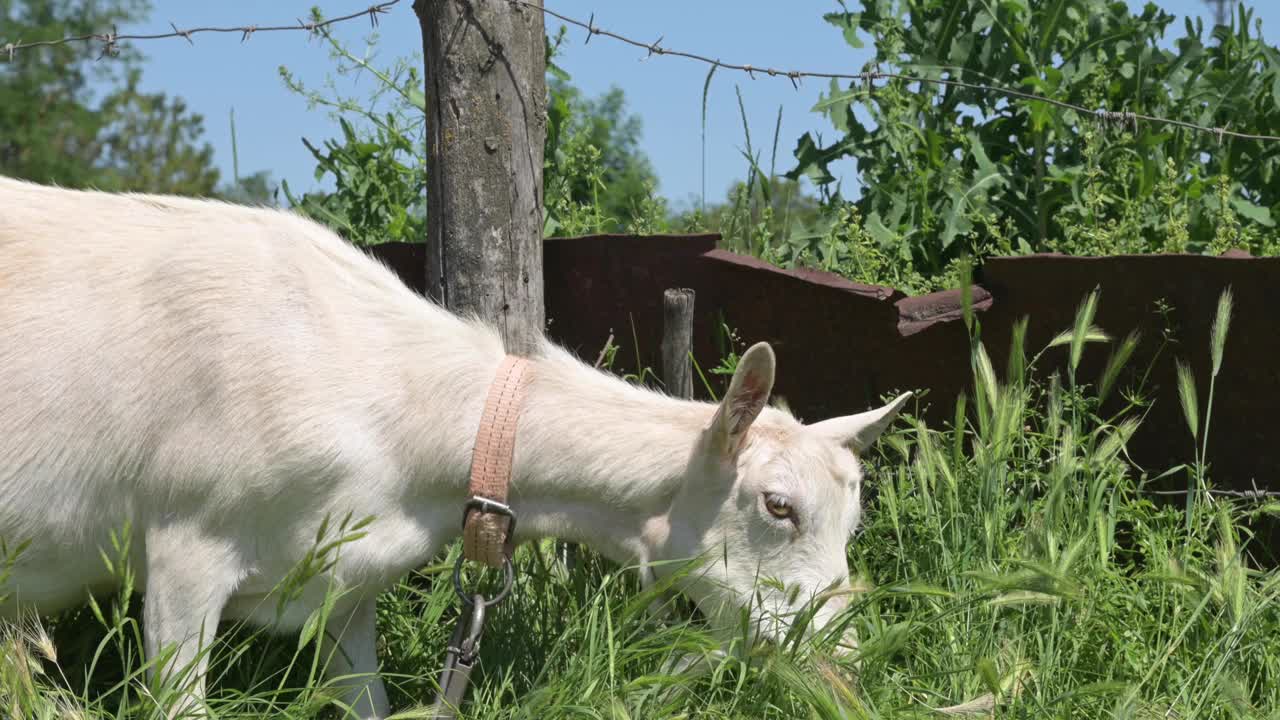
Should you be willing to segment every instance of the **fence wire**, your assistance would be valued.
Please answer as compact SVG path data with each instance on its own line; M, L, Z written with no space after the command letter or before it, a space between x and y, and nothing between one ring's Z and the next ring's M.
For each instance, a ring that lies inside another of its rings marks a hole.
M596 25L594 12L586 22L547 8L541 3L530 0L506 0L511 6L528 8L587 31L586 43L597 34L645 50L647 55L676 56L703 63L711 68L710 72L720 69L741 72L754 79L757 74L786 78L797 88L805 78L861 81L871 92L875 81L888 79L963 88L1021 100L1041 102L1113 125L1137 129L1140 122L1172 126L1216 136L1220 142L1225 138L1270 142L1280 141L1280 136L1238 132L1225 127L1204 126L1187 121L1128 111L1093 109L1032 92L982 83L974 83L951 78L937 78L876 70L853 73L811 71L725 62L702 54L661 46L663 36L652 42L643 42ZM99 58L117 55L119 42L182 38L194 45L193 35L201 33L240 33L242 43L258 32L303 31L313 34L327 26L367 16L376 28L379 16L389 12L401 0L389 0L350 14L318 22L297 21L297 25L250 25L230 27L199 27L180 29L171 22L172 32L153 34L120 34L116 31L26 42L10 42L0 45L0 56L12 62L17 51L80 42L101 42L104 46Z
M652 42L643 42L597 26L594 14L585 22L546 8L539 3L528 0L508 0L512 5L533 9L587 31L587 43L593 36L601 35L647 51L647 56L658 55L681 57L709 65L713 71L721 69L743 72L753 79L759 74L787 78L797 89L801 80L806 78L862 81L870 92L876 80L889 79L964 88L1024 100L1042 102L1111 124L1137 129L1139 122L1167 125L1215 135L1221 141L1224 137L1269 142L1280 141L1280 136L1244 133L1221 127L1208 127L1186 121L1149 115L1128 111L1112 111L1104 109L1092 109L1039 94L1010 88L945 78L932 78L893 72L870 71L854 73L824 72L788 69L725 62L702 54L662 47L663 36Z
M374 27L378 26L379 16L388 13L391 7L397 5L401 0L388 0L360 11L322 21L305 21L298 19L296 25L249 25L230 27L195 27L181 30L171 21L172 32L153 34L119 34L114 27L110 33L94 33L83 35L26 42L10 42L0 45L0 55L12 63L18 51L67 44L101 42L103 46L99 58L117 56L119 43L123 41L152 40L182 38L194 45L193 35L203 33L239 33L243 43L258 32L305 31L313 35L323 28L367 16Z

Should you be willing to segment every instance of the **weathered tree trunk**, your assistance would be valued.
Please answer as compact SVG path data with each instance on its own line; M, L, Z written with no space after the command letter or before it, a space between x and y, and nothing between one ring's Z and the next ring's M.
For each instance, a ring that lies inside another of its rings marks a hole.
M498 325L511 353L529 353L545 324L542 257L543 197L542 169L545 132L545 33L542 12L500 0L414 0L423 35L427 124L427 294L455 312L476 315Z
M693 398L693 375L690 353L692 344L695 292L691 289L676 288L664 291L664 323L662 344L663 378L667 393L674 397L689 399Z

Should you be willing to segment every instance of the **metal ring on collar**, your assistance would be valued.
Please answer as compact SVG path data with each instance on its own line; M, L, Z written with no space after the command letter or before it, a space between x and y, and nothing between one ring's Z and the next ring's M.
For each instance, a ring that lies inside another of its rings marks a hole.
M503 556L504 581L502 590L494 597L482 601L486 607L495 605L504 599L512 589L514 581L514 569L509 557ZM475 602L462 586L461 577L461 569L466 557L460 553L454 567L452 577L455 590L462 601L468 606L472 606ZM481 597L478 593L477 597Z

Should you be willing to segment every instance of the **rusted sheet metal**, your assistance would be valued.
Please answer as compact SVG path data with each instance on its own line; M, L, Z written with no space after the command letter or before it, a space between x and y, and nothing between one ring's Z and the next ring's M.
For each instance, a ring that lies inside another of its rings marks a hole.
M719 316L747 344L763 340L771 343L779 360L774 391L801 417L812 420L863 409L873 405L885 390L883 349L885 338L896 335L897 311L893 303L902 295L890 288L857 284L830 273L782 270L759 260L716 249L701 256L694 265L695 274L686 284L697 292L696 312L707 317L706 326L695 325L695 356L702 363L717 362L720 353L713 343L715 328L711 321Z
M1155 474L1193 458L1193 442L1185 423L1176 390L1176 360L1187 361L1196 379L1201 413L1205 410L1210 372L1210 331L1220 293L1230 286L1235 303L1221 371L1216 382L1208 455L1212 480L1244 490L1255 481L1261 487L1280 488L1274 473L1280 464L1280 424L1277 420L1280 398L1280 337L1274 313L1280 306L1280 258L1251 258L1239 251L1222 256L1160 255L1085 258L1046 254L987 260L982 271L983 282L997 300L983 320L983 331L993 358L1000 366L1007 355L1010 326L1018 317L1029 316L1027 344L1032 351L1044 346L1056 333L1071 327L1079 302L1095 287L1101 288L1096 324L1118 341L1133 329L1143 336L1120 387L1134 383L1150 367L1145 396L1154 403L1130 445L1132 459ZM1078 378L1095 384L1107 360L1111 346L1098 344L1086 348ZM1045 354L1060 369L1065 368L1066 350L1062 349ZM1117 409L1122 400L1116 393L1108 409ZM1163 343L1166 329L1173 330L1172 343ZM1184 475L1169 481L1185 488ZM1160 312L1159 303L1168 305L1167 315Z
M633 335L642 340L646 365L656 371L660 367L659 346L661 336L662 292L670 287L690 287L688 279L695 259L714 249L718 235L635 237L631 236L603 235L549 240L545 242L544 265L549 335L593 363L611 333L620 347L618 366L635 370Z
M745 342L770 341L778 356L777 393L811 417L864 407L873 400L876 388L865 352L857 352L891 329L898 318L892 303L901 295L889 288L859 285L834 275L785 271L753 258L713 249L718 236L640 238L598 237L547 240L546 246L547 303L551 337L593 361L611 333L619 346L614 369L631 372L660 366L663 289L682 286L696 290L693 353L716 392L720 392L722 378L708 372L723 356L717 340L723 322ZM697 387L694 393L707 398L706 387ZM848 401L855 396L867 399L860 405Z
M388 242L365 248L371 255L382 262L395 272L405 284L419 294L425 294L426 278L426 244L420 243Z
M927 329L939 323L963 319L963 301L961 289L936 292L922 296L906 297L897 302L899 317L898 330L900 335L907 337ZM982 286L971 286L971 304L974 312L983 312L991 308L993 299L990 293Z
M682 286L696 290L694 354L704 373L722 357L716 333L722 322L736 331L743 344L769 340L778 355L777 392L798 415L809 421L870 408L885 394L905 389L927 389L925 418L936 427L951 419L956 396L972 384L959 290L909 298L891 288L856 284L828 272L782 270L760 260L716 249L717 235L641 237L599 236L548 240L545 244L546 298L550 336L593 362L611 333L618 346L615 370L659 369L663 289ZM1182 420L1175 389L1175 357L1189 361L1198 379L1203 409L1209 368L1208 337L1218 295L1227 286L1234 288L1236 306L1223 369L1217 383L1209 455L1215 481L1240 487L1277 485L1271 476L1280 459L1275 413L1280 404L1280 337L1270 310L1280 307L1280 259L1233 257L1127 256L1101 258L1037 255L987 260L972 294L986 346L999 372L1003 373L1012 324L1029 316L1028 349L1033 353L1071 324L1079 301L1095 286L1103 288L1096 324L1118 338L1136 327L1144 340L1129 366L1138 373L1154 362L1147 384L1155 402L1131 447L1134 461L1158 472L1191 458L1192 443ZM373 250L421 292L422 247L391 244ZM1106 361L1108 348L1094 345L1086 350L1079 378L1093 382ZM1164 326L1154 303L1162 298L1169 303L1177 341L1158 354ZM1042 371L1064 368L1066 351L1049 351L1042 359ZM707 375L718 393L723 378Z

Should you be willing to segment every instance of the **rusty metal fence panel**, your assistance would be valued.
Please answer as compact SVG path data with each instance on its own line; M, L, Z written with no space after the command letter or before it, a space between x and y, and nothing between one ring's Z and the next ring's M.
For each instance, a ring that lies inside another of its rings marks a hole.
M891 288L856 284L829 272L782 270L760 260L716 249L718 235L642 237L606 235L546 240L545 247L546 298L550 336L592 363L611 333L619 346L615 369L660 368L663 289L688 286L697 292L694 355L704 370L720 361L715 334L723 321L745 342L770 341L778 356L777 393L806 421L867 409L884 394L903 389L928 389L926 418L936 427L951 420L957 394L971 389L967 334L962 323L958 290L910 298ZM1000 373L1004 369L1012 324L1028 316L1028 348L1032 353L1071 325L1077 305L1094 286L1102 288L1096 323L1116 339L1137 328L1144 338L1120 387L1150 366L1146 396L1154 402L1131 446L1132 460L1155 474L1191 458L1192 442L1183 422L1175 388L1175 359L1187 361L1196 375L1202 399L1207 391L1209 332L1219 294L1230 285L1236 309L1217 386L1208 459L1213 480L1228 487L1280 489L1272 473L1280 464L1277 412L1280 408L1280 338L1275 319L1280 307L1280 260L1230 253L1224 256L1159 255L1094 258L1048 255L988 259L980 269L973 295L987 349ZM391 243L371 250L420 293L423 286L423 246ZM1086 350L1079 378L1092 381L1101 372L1110 348L1096 343ZM1158 354L1166 317L1157 311L1157 302L1167 303L1176 339ZM1047 352L1041 371L1065 368L1066 350Z

